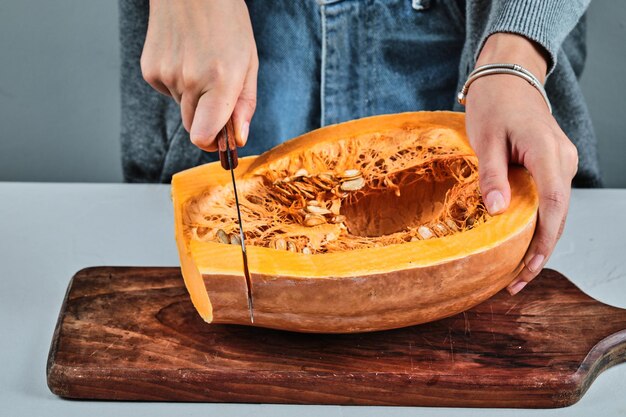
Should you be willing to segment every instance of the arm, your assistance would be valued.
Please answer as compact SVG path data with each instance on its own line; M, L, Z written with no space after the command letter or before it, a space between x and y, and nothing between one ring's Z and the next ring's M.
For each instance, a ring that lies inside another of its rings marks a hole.
M492 75L475 80L469 91L466 104L467 133L479 159L480 186L488 211L492 214L499 214L508 207L510 200L510 190L507 178L507 168L510 163L523 165L528 169L535 180L540 198L537 229L524 260L525 267L508 288L513 295L518 292L537 275L551 254L563 229L568 208L572 179L576 173L578 161L577 150L560 128L537 90L522 79L511 75ZM489 63L517 63L529 70L543 82L546 76L550 60L545 49L524 37L506 33L495 33L487 39L477 61L477 66Z
M481 190L489 211L495 215L507 209L510 199L510 190L507 178L507 164L512 163L524 165L534 177L540 197L537 229L524 260L525 267L508 288L513 295L518 292L537 275L551 254L563 228L568 208L572 179L577 169L578 154L576 149L560 128L536 90L522 79L507 75L496 75L478 79L472 86L466 100L467 129L469 138L479 158ZM469 41L477 66L489 63L516 63L525 67L543 82L557 64L557 55L563 41L581 18L591 0L474 0L468 17Z
M242 147L247 139L249 124L255 109L258 58L250 20L244 0L188 0L184 1L151 0L148 30L141 59L141 66L144 79L159 92L172 97L180 104L183 124L195 145L207 151L216 151L215 138L232 114L237 144Z
M486 22L474 52L474 57L478 59L487 41L493 34L508 33L520 35L533 42L542 50L547 62L547 74L550 74L556 65L558 52L565 38L573 29L585 12L591 0L478 0L475 7L489 10L482 17Z

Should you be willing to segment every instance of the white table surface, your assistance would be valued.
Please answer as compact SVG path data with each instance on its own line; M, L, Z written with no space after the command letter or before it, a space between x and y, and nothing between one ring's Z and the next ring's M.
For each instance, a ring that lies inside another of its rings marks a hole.
M286 415L331 417L336 416L503 416L522 415L603 416L626 415L626 365L617 366L600 375L580 402L568 408L548 410L413 408L409 407L374 407L219 404L103 402L63 400L51 394L46 385L45 367L49 346L59 310L70 277L82 267L103 265L146 266L177 266L177 255L173 235L173 218L168 185L0 183L0 416L152 416L279 416ZM608 304L626 308L626 190L574 190L566 230L548 266L559 270L590 295Z

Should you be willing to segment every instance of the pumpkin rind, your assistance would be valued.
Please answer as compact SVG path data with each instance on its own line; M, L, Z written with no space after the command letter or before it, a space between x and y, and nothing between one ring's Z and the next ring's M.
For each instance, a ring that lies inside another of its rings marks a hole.
M407 326L439 319L466 310L490 297L510 283L521 267L521 261L534 232L538 200L533 181L527 171L519 167L511 167L509 174L512 194L510 207L507 211L470 230L444 237L379 247L310 255L254 246L247 246L255 311L255 326L306 332L340 333L373 331ZM230 183L230 176L217 162L190 169L175 175L172 182L176 237L183 276L195 307L207 322L249 324L243 264L239 246L193 240L185 234L185 203L211 186ZM241 158L235 173L239 181L244 181L276 160L313 144L337 140L343 137L398 128L409 129L440 127L455 132L457 145L466 147L471 152L465 135L463 114L450 112L419 112L371 117L322 128L287 142L258 157Z

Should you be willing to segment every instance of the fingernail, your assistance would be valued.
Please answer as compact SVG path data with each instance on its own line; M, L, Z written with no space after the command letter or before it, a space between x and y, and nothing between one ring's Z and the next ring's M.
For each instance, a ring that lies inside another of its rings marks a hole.
M504 197L501 192L497 191L492 191L487 194L485 199L485 203L490 214L492 215L500 213L505 207L505 202Z
M519 281L507 287L508 292L512 295L514 295L520 292L527 284L527 282L523 281Z
M242 145L246 145L245 144L247 141L248 136L249 132L249 121L248 123L247 121L243 123L241 129L241 135Z
M536 255L531 258L531 259L529 263L527 264L527 268L532 272L537 272L541 266L545 258L544 255Z

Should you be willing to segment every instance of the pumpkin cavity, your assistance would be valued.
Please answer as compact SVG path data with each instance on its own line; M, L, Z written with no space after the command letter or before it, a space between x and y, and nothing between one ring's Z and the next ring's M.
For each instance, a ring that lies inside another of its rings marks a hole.
M277 250L314 254L353 250L444 237L474 228L490 219L479 193L477 156L446 143L454 142L445 138L457 133L444 127L426 130L404 129L364 134L328 143L322 143L287 155L244 175L237 183L245 236L247 245L267 247ZM215 186L186 202L183 219L187 236L198 241L237 244L239 232L232 184Z

